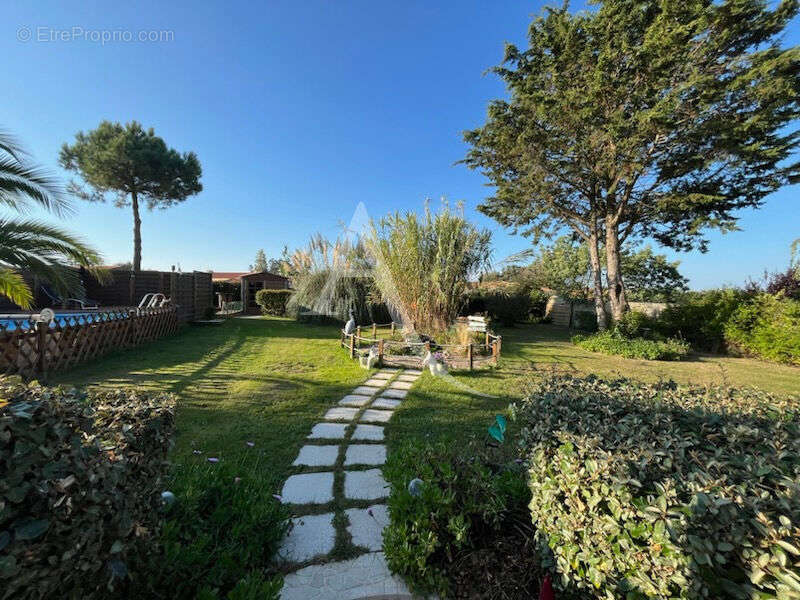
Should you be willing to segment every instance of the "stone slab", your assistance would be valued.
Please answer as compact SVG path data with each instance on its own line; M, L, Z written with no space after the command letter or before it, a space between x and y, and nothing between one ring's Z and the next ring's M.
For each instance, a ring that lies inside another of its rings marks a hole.
M371 396L379 392L381 388L372 386L367 386L364 385L357 387L353 390L352 394L359 395L367 395Z
M413 386L413 382L403 381L395 381L390 384L390 389L407 390Z
M320 423L313 426L311 434L307 437L310 439L344 439L347 424L339 423Z
M354 440L365 440L380 441L384 440L384 428L380 426L363 424L358 424L355 429L351 439Z
M344 466L358 465L383 465L386 461L386 448L384 445L372 444L354 444L348 446L346 450Z
M346 499L354 499L375 500L383 498L389 495L389 487L382 475L380 469L371 469L363 471L353 471L345 472L344 490Z
M281 600L353 600L369 598L413 599L412 595L400 577L391 575L382 552L375 552L363 555L351 560L310 566L287 575L284 580L284 586L281 592Z
M365 547L372 551L379 551L382 547L382 531L389 524L389 520L387 506L382 504L378 504L365 509L349 509L344 511L350 523L347 529L351 536L354 545Z
M365 386L381 388L386 385L386 381L378 378L373 378L366 381L363 385Z
M282 542L277 555L282 559L289 562L304 562L329 553L334 547L336 533L333 521L334 513L328 513L320 515L310 515L291 519L292 528ZM354 520L360 524L365 519L357 515ZM364 530L367 525L362 524L361 529ZM368 531L359 535L369 535Z
M290 476L285 483L281 494L283 503L294 504L324 504L333 500L333 488L334 474L330 472L323 472L321 473L311 473L295 475Z
M391 398L398 399L402 399L406 397L408 393L408 390L392 389L387 389L382 392L381 396Z
M391 419L393 412L382 410L366 409L362 415L360 421L362 423L386 423Z
M418 376L422 374L422 371L417 369L409 369L404 372L404 374L409 375L416 375Z
M333 466L337 459L339 451L339 445L306 445L301 448L298 456L292 464L295 466Z
M397 380L403 382L410 382L412 383L416 381L419 377L418 375L409 375L404 373L398 376Z
M386 398L380 397L373 402L371 406L374 408L380 409L393 410L401 404L400 400Z
M338 403L338 404L342 406L359 407L363 406L369 403L372 397L368 395L362 395L350 394L343 397Z
M372 379L385 380L392 379L390 378L394 377L394 373L380 372L373 374Z
M335 407L328 410L324 417L325 420L334 421L340 421L344 420L347 421L352 420L358 412L358 408L340 407Z

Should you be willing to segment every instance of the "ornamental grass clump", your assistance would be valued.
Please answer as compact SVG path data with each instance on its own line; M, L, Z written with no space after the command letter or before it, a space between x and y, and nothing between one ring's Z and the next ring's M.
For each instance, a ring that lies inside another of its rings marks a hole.
M797 399L782 399L751 389L679 387L672 383L647 385L624 379L606 381L592 377L550 376L535 384L518 411L521 441L529 456L530 509L540 549L560 588L595 598L797 598L800 594L800 415Z
M5 379L0 381L0 598L109 598L147 577L142 570L154 548L161 520L167 450L170 446L174 423L174 397L167 395L150 396L131 391L86 393Z

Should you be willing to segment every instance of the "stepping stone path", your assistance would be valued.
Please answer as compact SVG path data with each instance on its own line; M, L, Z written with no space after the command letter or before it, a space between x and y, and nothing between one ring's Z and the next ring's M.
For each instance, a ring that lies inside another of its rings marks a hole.
M283 503L290 505L296 516L292 520L292 528L278 551L279 560L298 565L315 563L286 575L281 600L353 600L370 597L413 598L403 581L389 572L382 551L382 531L389 521L386 505L380 502L388 496L389 490L380 468L386 461L384 429L422 371L384 368L340 400L324 414L324 421L314 425L293 465L297 471L286 480L281 495ZM328 555L337 545L337 541L365 552L355 559L328 563ZM367 502L374 502L365 508Z

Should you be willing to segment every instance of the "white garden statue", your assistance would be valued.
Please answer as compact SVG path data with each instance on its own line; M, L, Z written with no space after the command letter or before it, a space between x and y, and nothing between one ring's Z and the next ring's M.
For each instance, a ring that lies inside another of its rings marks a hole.
M354 311L351 309L349 312L349 319L346 323L344 329L344 333L348 336L355 333L356 327Z
M433 376L441 376L447 374L447 371L444 363L439 361L435 355L428 351L422 362L423 367L427 366Z

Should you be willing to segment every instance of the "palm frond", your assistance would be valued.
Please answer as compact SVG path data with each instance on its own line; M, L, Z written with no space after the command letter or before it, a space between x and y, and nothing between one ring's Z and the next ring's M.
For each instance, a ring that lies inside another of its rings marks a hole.
M102 280L108 276L106 271L99 268L101 257L96 251L79 238L57 227L34 220L22 220L0 219L0 264L7 268L29 271L33 274L49 282L59 293L66 294L82 293L80 279L75 269L68 265L84 266Z
M32 291L21 275L8 269L0 268L0 294L6 297L21 308L26 309L30 308L33 298Z
M28 163L25 159L25 153L15 138L4 132L0 131L0 203L16 211L23 211L29 208L32 204L36 204L58 215L68 213L71 209L63 188L58 179L43 168Z

